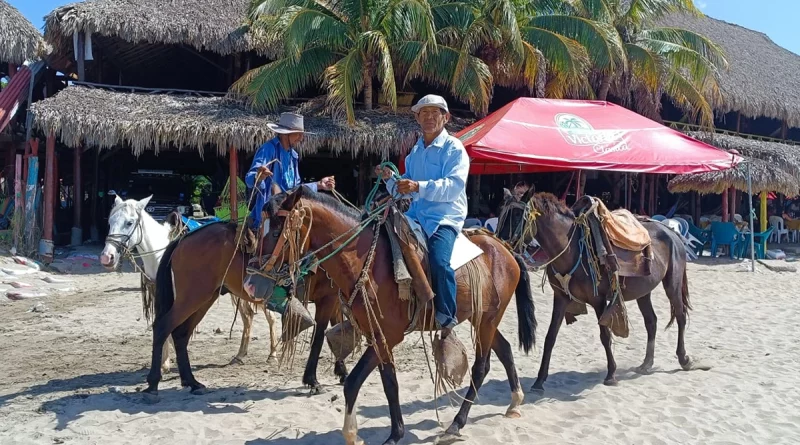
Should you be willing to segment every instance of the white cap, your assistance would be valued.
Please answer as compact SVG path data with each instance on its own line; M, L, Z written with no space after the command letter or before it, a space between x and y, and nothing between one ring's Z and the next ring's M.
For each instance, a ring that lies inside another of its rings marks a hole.
M447 113L449 113L448 105L443 97L436 95L430 94L423 97L411 108L412 112L416 113L420 111L423 107L432 106L437 107L443 110Z

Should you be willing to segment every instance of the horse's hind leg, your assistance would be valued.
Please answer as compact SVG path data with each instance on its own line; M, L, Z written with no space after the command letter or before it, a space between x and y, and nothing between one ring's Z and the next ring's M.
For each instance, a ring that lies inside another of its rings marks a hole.
M657 317L652 305L651 295L650 293L636 300L643 317L647 335L646 355L643 362L635 371L639 373L645 373L649 372L653 365L654 361L654 351L657 326Z
M240 343L240 347L235 357L231 360L230 364L243 364L243 361L248 352L251 333L252 324L254 316L254 312L250 304L246 301L237 297L231 293L231 298L234 306L238 306L238 310L241 315L243 326L242 336Z
M161 365L166 342L175 329L189 318L194 313L194 308L190 306L191 300L186 299L182 300L183 306L178 306L177 300L169 311L161 317L156 318L153 325L153 339L151 367L147 377L148 386L143 392L155 396L158 392L158 384L162 378ZM177 358L178 353L178 349L173 338Z
M264 303L259 303L264 313L268 323L270 334L270 351L267 360L273 359L275 357L278 346L278 337L276 331L275 322L275 318L273 312L269 311Z
M212 305L215 299L211 299L174 330L172 335L174 339L174 343L176 352L176 360L180 374L182 387L190 387L192 394L198 395L205 393L205 386L198 382L193 375L188 355L188 343L195 329Z
M617 366L611 348L611 332L608 327L598 324L600 331L600 338L606 354L607 360L607 375L603 383L608 386L613 386L618 383L615 376ZM605 299L597 301L599 302L593 306L595 310L598 320L600 319L605 309Z
M544 348L541 362L537 378L531 389L540 392L544 391L543 385L548 376L550 361L553 347L554 347L559 330L562 324L566 313L566 309L569 302L569 298L559 290L554 289L554 293L553 308L551 320L545 340Z
M506 371L511 391L512 402L506 413L506 417L513 418L519 418L521 414L520 406L524 399L524 395L522 391L514 361L512 349L510 344L504 337L501 332L497 331L492 344L492 349L504 367Z
M460 436L460 430L465 426L469 412L473 404L478 391L482 385L486 375L489 371L490 367L490 361L491 349L488 345L493 344L496 327L487 321L486 324L481 326L481 330L479 334L479 341L477 347L475 360L472 369L472 382L460 409L451 425L445 432L445 439Z
M161 368L162 374L169 372L171 365L170 359L169 348L171 342L173 351L175 350L174 345L174 341L170 335L168 339L170 341L165 341L163 345L162 350Z
M684 265L684 269L678 280L676 276L677 271L673 269L665 276L664 283L664 287L671 304L672 309L672 318L666 327L669 327L672 323L673 319L678 322L678 339L676 352L682 369L687 371L699 369L702 370L709 370L710 366L695 363L686 353L684 340L687 314L689 306L688 280Z
M391 432L390 436L384 443L384 445L395 445L404 437L404 424L400 407L399 398L399 388L396 375L396 370L394 364L390 362L383 365L380 370L380 373L385 394L387 398L390 414Z

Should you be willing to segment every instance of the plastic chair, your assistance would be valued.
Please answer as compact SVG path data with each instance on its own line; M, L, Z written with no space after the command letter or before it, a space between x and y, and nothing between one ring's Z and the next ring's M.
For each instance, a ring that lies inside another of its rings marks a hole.
M496 232L499 220L497 217L493 217L486 220L484 224L484 227L492 232Z
M467 218L464 223L463 228L467 229L470 228L479 227L483 227L480 220L476 218Z
M729 256L731 259L735 259L738 252L739 245L742 240L741 234L733 223L729 222L723 222L711 221L711 257L715 259L718 246L729 246Z
M767 241L773 233L774 227L770 227L769 229L763 232L755 233L755 241L753 245L755 246L755 255L756 259L766 259ZM749 258L750 240L751 233L745 233L742 237L743 244L739 250L738 258L741 259L747 255Z
M650 218L653 219L653 220L661 222L667 219L664 215L654 215Z
M676 221L680 224L681 230L680 232L682 236L687 237L689 234L689 225L688 221L681 217L673 217L672 219Z
M774 215L769 217L768 221L770 226L775 229L771 234L774 235L775 241L779 244L781 243L781 239L783 235L789 236L789 231L785 227L785 222L781 216Z
M705 230L701 229L693 224L689 224L689 234L700 242L699 246L693 246L697 255L701 257L705 245L709 243L711 234L709 230Z

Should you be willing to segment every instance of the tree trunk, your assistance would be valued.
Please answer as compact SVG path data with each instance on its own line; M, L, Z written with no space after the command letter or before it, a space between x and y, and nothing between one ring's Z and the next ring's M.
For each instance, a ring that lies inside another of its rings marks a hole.
M373 107L373 76L372 78L373 71L370 63L368 63L364 70L364 84L363 88L364 102L364 106L366 110L371 110Z
M607 100L607 96L610 89L611 84L611 80L612 80L610 75L603 76L601 84L597 95L597 99L603 101Z

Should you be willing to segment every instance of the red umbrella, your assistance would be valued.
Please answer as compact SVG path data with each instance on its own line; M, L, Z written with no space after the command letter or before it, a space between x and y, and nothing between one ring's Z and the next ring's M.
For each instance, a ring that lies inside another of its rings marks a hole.
M558 171L572 169L603 170L639 173L659 173L678 174L704 172L731 168L743 160L739 156L731 154L655 122L623 107L604 101L559 100L531 98L519 98L458 133L471 158L471 174Z

